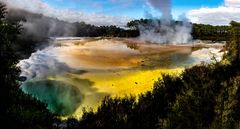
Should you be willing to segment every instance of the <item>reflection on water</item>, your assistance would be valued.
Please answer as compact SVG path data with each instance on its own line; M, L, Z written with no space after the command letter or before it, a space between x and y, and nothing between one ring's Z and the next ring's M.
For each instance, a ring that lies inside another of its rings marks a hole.
M171 57L177 54L186 54L186 55L191 53L191 47L183 46L172 46L172 47L153 44L133 43L127 43L122 41L107 39L100 40L87 42L76 41L74 42L61 42L58 44L67 44L67 46L59 45L62 47L57 47L52 50L59 54L56 56L59 60L64 62L70 66L75 68L90 69L118 69L123 68L127 69L135 67L140 67L145 66L144 68L151 67L149 68L156 67L168 67L176 62L171 62Z
M22 86L24 91L31 94L40 100L48 102L48 108L54 112L65 114L72 114L72 113L78 117L81 115L83 107L91 107L95 110L105 96L118 96L123 97L127 95L136 95L151 90L154 83L163 74L178 74L185 68L201 62L211 62L211 58L214 53L219 58L221 58L221 54L219 54L219 49L212 48L208 49L207 48L193 51L191 46L176 46L141 43L133 40L121 39L82 39L80 40L63 40L57 41L52 45L41 51L33 54L34 60L30 57L30 58L19 63L22 71L22 76L27 76L26 74L36 73L47 76L37 76L34 78L29 78L27 82ZM61 69L63 67L56 68L57 64L62 64L58 66L66 66L67 70ZM44 59L48 59L48 62L39 64ZM49 70L40 70L47 68ZM48 72L48 74L44 74L44 72Z

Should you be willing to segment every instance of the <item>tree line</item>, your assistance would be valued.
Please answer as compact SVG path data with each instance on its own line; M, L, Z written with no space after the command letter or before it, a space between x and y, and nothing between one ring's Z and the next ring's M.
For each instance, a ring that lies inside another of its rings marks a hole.
M230 37L230 26L219 26L207 25L203 24L191 23L192 27L192 35L193 39L207 40L218 41L228 41ZM157 23L155 22L161 23L161 20L153 19L142 19L138 20L134 20L127 23L127 27L133 30L138 30L139 32L139 26L142 26L153 23L153 22ZM174 25L175 24L185 24L181 21L172 21Z
M9 9L5 19L10 23L14 23L18 22L23 25L23 29L18 39L18 44L14 44L14 48L23 58L27 58L31 53L35 51L36 48L43 48L48 43L49 37L60 37L64 36L83 37L136 37L140 36L139 26L143 26L153 22L161 22L161 20L146 19L134 20L128 22L124 28L112 25L108 26L97 26L85 23L86 22L77 22L71 23L54 18L45 16L41 14L38 14L18 9ZM192 35L193 39L207 40L216 41L226 41L230 40L230 26L217 26L207 25L201 24L191 23L192 27ZM183 22L179 21L172 21L172 24L183 24Z

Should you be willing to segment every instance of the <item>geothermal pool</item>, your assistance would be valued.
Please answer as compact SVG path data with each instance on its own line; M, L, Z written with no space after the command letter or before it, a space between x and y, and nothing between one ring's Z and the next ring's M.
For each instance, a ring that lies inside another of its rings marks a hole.
M96 110L104 97L108 96L117 97L121 97L143 93L152 89L154 82L160 78L162 74L178 74L185 68L203 62L210 63L213 56L215 56L217 60L221 59L222 53L220 53L221 45L201 45L201 47L193 47L193 44L176 45L156 44L143 42L136 39L106 38L57 38L48 46L44 50L39 50L32 54L29 59L21 60L18 65L20 66L22 72L20 76L26 76L28 80L23 83L21 87L24 92L32 95L38 99L48 104L48 109L53 112L68 116L72 116L77 117L81 116L83 108Z

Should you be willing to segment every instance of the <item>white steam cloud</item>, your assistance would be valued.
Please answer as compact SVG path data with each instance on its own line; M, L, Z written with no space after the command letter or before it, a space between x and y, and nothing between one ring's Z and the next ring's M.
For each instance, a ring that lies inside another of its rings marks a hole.
M192 26L189 22L185 21L180 22L182 23L176 23L173 21L169 21L161 20L163 21L152 20L154 21L150 21L147 25L141 25L139 26L140 32L140 39L143 40L155 43L175 44L189 43L190 42L192 38L191 34L192 28L191 30Z
M68 23L60 21L59 21L55 19L44 17L39 17L34 19L28 18L27 18L26 22L21 22L22 25L25 30L24 29L25 33L23 34L30 34L37 37L47 37L64 36L75 36L76 34L76 29L73 24Z
M170 19L172 18L171 13L171 0L147 0L148 4L149 4L154 8L162 13L162 18L166 19Z
M181 22L177 22L172 19L171 10L171 0L147 0L147 3L155 9L161 12L162 16L160 20L154 19L153 19L146 24L145 25L141 25L139 26L140 34L140 39L143 40L155 43L176 44L181 43L189 43L192 39L191 33L192 29L191 25L186 18L182 18L181 20L183 20Z
M53 52L47 51L50 49L52 49L52 46L49 47L40 51L40 50L32 54L29 58L30 59L21 60L18 65L20 67L21 71L21 76L23 76L27 77L28 80L30 80L34 78L41 79L45 79L46 77L56 75L65 73L71 71L71 67L70 69L65 63L59 62Z

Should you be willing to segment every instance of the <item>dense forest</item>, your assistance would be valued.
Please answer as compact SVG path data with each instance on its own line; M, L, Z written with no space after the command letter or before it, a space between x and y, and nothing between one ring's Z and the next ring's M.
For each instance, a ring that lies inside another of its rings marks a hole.
M140 95L137 100L135 96L123 98L110 98L108 97L103 100L101 105L96 112L89 112L85 111L83 117L79 120L72 118L65 120L58 119L58 114L53 114L46 109L46 105L27 95L22 92L19 87L22 83L19 81L19 68L15 66L21 57L20 53L16 49L16 44L23 48L27 49L29 44L21 44L20 40L23 40L21 36L25 33L21 25L6 18L7 14L6 7L0 3L0 56L1 62L0 69L1 83L0 90L1 94L0 103L0 121L1 127L12 129L16 128L21 129L78 129L133 129L137 128L146 129L225 129L240 129L240 23L232 21L228 27L216 27L205 25L193 24L193 37L203 37L209 40L207 37L212 38L224 37L224 40L228 39L226 46L226 52L222 61L211 64L203 64L186 69L181 75L175 76L165 75L155 83L153 90ZM77 23L81 25L86 23ZM218 35L214 35L216 31Z

